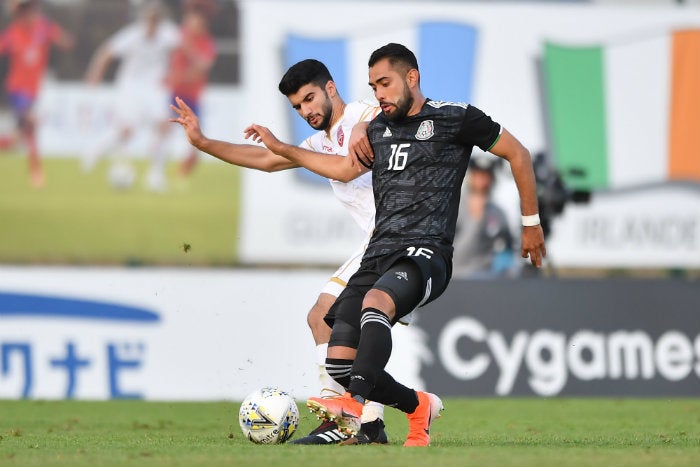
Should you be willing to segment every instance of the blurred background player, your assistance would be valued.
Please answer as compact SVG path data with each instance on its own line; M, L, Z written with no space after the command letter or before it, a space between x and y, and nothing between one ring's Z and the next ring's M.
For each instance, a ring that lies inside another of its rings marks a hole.
M352 129L359 122L367 121L375 116L378 109L375 105L360 101L346 104L340 96L330 73L324 64L317 60L308 59L297 63L288 69L279 84L279 91L286 96L293 107L317 132L305 140L300 146L306 149L327 154L347 155L351 142ZM316 345L322 395L334 396L345 390L332 377L337 376L337 369L326 365L326 356L331 329L323 319L351 276L357 269L374 226L375 210L371 174L367 173L348 183L330 180L334 193L367 236L361 245L352 255L332 276L322 290L307 316L307 321ZM209 139L202 134L197 117L181 99L177 99L177 107L173 108L180 116L171 120L182 125L191 144L204 152L234 165L271 172L295 168L299 166L259 145L231 143ZM362 444L387 442L383 419L383 405L368 401L363 413L361 431L347 440L334 422L323 423L307 436L293 441L296 444Z
M180 28L181 40L180 44L171 55L170 67L166 82L171 91L171 102L178 95L193 111L196 115L200 116L200 98L207 84L210 70L214 64L217 53L214 39L209 30L209 20L216 14L217 6L215 0L189 0L184 3L184 10ZM179 175L189 175L197 163L199 152L194 146L190 146L187 155L180 165L179 170ZM166 132L171 127L168 121L163 123L167 126Z
M454 241L453 277L490 277L507 275L513 273L516 264L514 256L513 239L507 217L503 209L496 204L492 197L492 193L495 181L495 161L489 160L486 155L480 156L474 155L470 162L459 213L457 228Z
M169 92L165 84L171 54L180 43L180 33L175 23L168 19L164 4L158 0L149 0L141 6L138 18L112 35L94 54L87 71L86 78L88 84L94 85L101 82L110 63L114 60L120 60L115 80L115 131L105 133L94 145L89 147L83 157L83 169L90 172L101 157L127 145L137 130L144 128L153 132L153 141L150 153L150 167L146 179L147 189L156 192L166 191L165 166L166 162L164 140L167 134L168 106Z
M0 148L12 147L19 140L26 145L31 186L42 187L45 179L38 147L36 131L37 122L34 107L48 63L51 46L55 45L64 50L70 50L74 45L74 39L56 23L44 15L37 0L13 0L6 4L13 18L10 24L0 34L0 54L7 54L9 58L9 67L5 82L5 88L11 104L16 122L16 132L0 138Z

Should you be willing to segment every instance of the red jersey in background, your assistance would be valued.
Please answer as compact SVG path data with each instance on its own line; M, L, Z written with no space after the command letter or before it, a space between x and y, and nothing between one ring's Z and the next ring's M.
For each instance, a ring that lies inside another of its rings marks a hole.
M13 93L19 93L33 98L37 96L48 62L51 45L56 42L63 33L59 25L43 16L36 16L27 21L14 20L0 35L0 54L9 54L9 69L5 84L8 92Z
M217 53L213 37L209 33L197 34L182 28L181 45L172 54L168 82L173 94L187 100L197 101L208 80L208 71L202 72L197 66L197 62L212 62Z

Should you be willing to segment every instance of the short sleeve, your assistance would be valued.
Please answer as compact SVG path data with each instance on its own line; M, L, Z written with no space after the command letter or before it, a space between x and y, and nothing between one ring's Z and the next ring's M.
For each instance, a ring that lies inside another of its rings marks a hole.
M497 142L501 132L501 126L482 111L474 106L468 105L465 110L463 122L457 137L459 141L466 145L473 145L478 147L484 151L488 151Z
M369 103L363 102L366 107L364 108L359 120L359 121L364 122L368 122L374 119L380 111L380 107L377 105L373 105Z

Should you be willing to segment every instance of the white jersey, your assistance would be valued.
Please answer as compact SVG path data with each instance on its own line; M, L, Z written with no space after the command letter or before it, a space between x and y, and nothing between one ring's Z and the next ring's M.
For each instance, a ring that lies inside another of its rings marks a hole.
M378 107L363 101L356 101L346 105L343 115L339 121L329 129L330 139L325 131L319 131L305 140L299 147L322 153L347 156L349 141L352 129L357 123L371 120L377 113ZM353 180L346 183L335 180L329 180L335 195L348 211L363 231L368 234L374 228L375 210L371 172L368 172Z
M125 26L109 39L108 48L113 55L121 59L120 65L115 78L118 87L140 87L149 89L162 87L167 72L170 54L174 48L178 46L180 39L180 34L176 25L171 20L161 20L153 37L148 37L146 23L141 21Z
M113 55L121 59L115 80L117 94L116 99L115 118L119 124L125 126L154 124L166 120L169 115L169 92L165 85L165 80L171 52L179 45L180 33L176 25L168 20L161 20L153 37L148 37L145 22L136 22L126 26L109 39L108 48Z

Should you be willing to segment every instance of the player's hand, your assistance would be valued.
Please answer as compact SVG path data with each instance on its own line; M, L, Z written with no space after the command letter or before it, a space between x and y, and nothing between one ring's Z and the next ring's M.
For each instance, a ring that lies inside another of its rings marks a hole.
M175 103L178 105L170 105L170 108L179 116L176 118L170 118L169 122L179 123L184 129L189 142L195 147L199 147L200 142L205 138L201 130L198 118L190 107L179 97L175 97Z
M281 155L283 150L284 144L276 138L274 134L266 127L258 124L252 124L244 130L245 139L249 139L249 138L258 143L262 143L271 151Z
M546 251L543 230L541 225L522 227L522 246L521 255L524 259L529 257L532 265L538 268L541 267L543 258L546 257Z
M350 156L353 166L360 164L367 168L371 167L374 160L374 155L367 133L369 122L360 122L353 127L348 146L348 156ZM362 170L361 169L358 165L358 170Z

